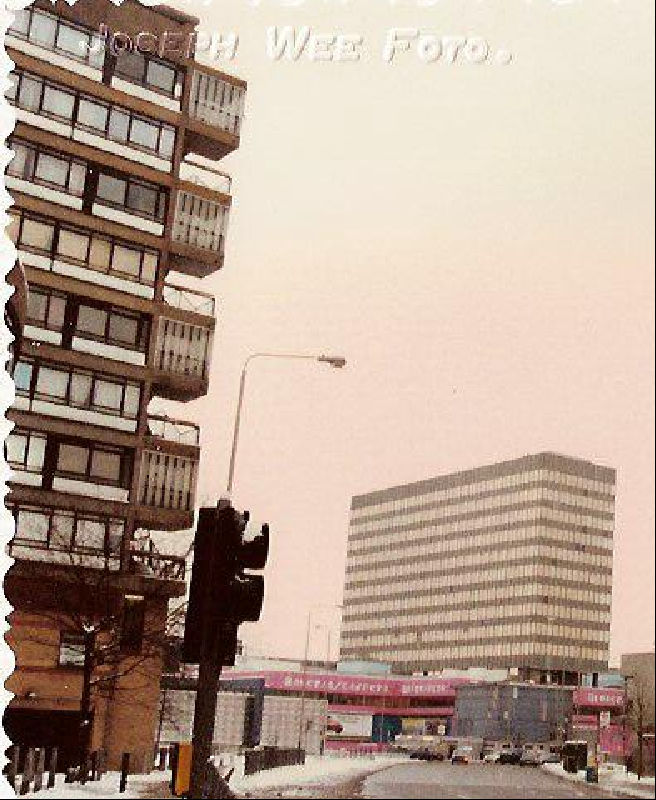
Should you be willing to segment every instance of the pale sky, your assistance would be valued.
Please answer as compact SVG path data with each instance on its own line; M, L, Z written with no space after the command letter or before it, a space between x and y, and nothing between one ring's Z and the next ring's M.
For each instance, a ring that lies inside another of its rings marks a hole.
M332 656L336 655L339 614L332 606L341 603L350 497L357 493L547 449L591 459L618 469L612 653L654 648L653 390L653 3L638 1L442 0L427 8L412 2L307 0L291 8L270 0L255 7L244 0L171 3L199 17L203 31L238 31L241 41L235 61L215 64L249 81L247 109L240 150L219 165L232 173L234 197L224 270L201 283L220 300L209 397L168 410L203 425L199 500L213 499L223 492L241 363L248 354L261 350L344 354L350 365L340 372L309 362L256 362L248 378L234 500L271 525L272 547L266 574L267 597L261 622L241 629L250 652L284 656L302 655L307 616L331 628ZM442 35L476 35L514 54L511 65L422 64L414 52L400 54L391 66L380 58L386 30L394 26L418 27ZM273 62L265 52L267 26L310 25L318 32L363 34L365 54L360 63ZM310 656L325 659L328 639L324 628L312 634Z

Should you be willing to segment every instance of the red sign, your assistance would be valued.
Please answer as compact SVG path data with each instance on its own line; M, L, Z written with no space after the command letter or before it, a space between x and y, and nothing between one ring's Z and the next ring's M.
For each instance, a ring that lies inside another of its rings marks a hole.
M583 707L616 708L622 708L625 703L625 691L622 689L606 688L586 688L574 690L573 700L574 706Z
M226 680L250 677L254 678L259 677L265 679L265 688L280 690L313 692L325 694L362 695L369 697L435 697L451 700L455 699L455 685L468 681L422 678L376 678L361 676L344 675L339 673L306 673L283 671L264 671L251 673L225 672L223 676Z

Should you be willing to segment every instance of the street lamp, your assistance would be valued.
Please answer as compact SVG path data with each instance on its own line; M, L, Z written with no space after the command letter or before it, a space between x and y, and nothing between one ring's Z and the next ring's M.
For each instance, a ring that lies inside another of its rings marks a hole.
M345 357L332 355L316 355L289 353L256 353L250 355L245 361L241 372L238 401L235 419L227 485L227 491L230 495L233 487L237 447L240 427L241 414L243 403L247 370L250 363L257 358L297 360L310 360L327 364L333 368L338 369L343 368L347 363Z

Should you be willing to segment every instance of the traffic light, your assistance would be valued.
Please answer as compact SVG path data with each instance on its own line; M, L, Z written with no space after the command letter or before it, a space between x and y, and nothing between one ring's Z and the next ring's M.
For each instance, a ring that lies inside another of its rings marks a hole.
M266 563L269 545L269 525L264 523L259 534L248 540L244 536L250 517L248 512L239 513L228 503L222 503L217 508L200 508L194 544L194 560L185 626L183 660L187 663L199 663L203 646L203 637L207 638L206 646L212 646L218 663L225 664L234 663L238 625L246 621L258 621L264 597L264 577L245 570L262 570Z

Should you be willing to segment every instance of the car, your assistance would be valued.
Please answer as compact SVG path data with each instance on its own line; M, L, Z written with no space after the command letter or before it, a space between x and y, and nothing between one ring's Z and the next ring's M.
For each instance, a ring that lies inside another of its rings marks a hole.
M536 751L528 750L523 752L518 763L522 766L533 766L537 767L541 762L540 760L543 754L542 752Z
M422 750L417 750L410 753L410 757L411 759L427 761L443 760L443 755L432 751L427 749L420 749Z
M473 760L473 750L471 746L464 746L456 749L453 753L451 757L451 763L455 764L459 763L468 764Z
M483 757L483 763L498 763L500 751L491 751L486 753Z
M519 748L510 748L500 751L497 763L503 764L519 765L522 755L522 750Z
M561 759L558 753L552 752L546 752L541 754L539 762L540 764L551 763L560 763Z

